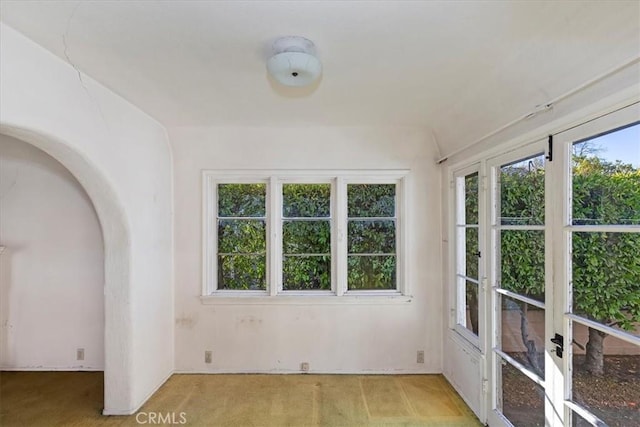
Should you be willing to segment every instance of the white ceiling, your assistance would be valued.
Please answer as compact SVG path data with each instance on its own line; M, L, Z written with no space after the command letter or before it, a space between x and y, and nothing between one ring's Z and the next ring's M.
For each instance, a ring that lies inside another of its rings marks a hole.
M421 126L433 132L446 152L470 142L559 95L640 54L640 2L586 1L556 2L317 1L1 1L0 19L143 109L166 126L301 126L350 125ZM282 35L302 35L314 41L325 70L321 82L312 90L281 89L267 77L265 63L272 40Z

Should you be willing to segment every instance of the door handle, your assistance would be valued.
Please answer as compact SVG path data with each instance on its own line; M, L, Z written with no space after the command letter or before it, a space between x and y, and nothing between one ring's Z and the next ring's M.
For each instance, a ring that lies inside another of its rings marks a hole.
M564 337L556 332L555 337L550 339L551 342L556 345L555 354L560 358L562 358L564 349Z

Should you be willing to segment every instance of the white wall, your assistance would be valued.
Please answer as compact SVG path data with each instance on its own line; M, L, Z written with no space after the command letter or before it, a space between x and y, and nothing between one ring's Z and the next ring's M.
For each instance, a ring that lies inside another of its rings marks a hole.
M105 252L105 414L133 413L173 371L172 169L171 151L164 128L136 107L85 75L80 75L74 68L7 26L0 23L0 132L17 137L41 148L62 163L80 182L93 202L102 226Z
M340 373L359 372L393 373L412 372L441 372L442 316L440 237L440 173L434 162L436 156L425 132L414 128L180 128L168 129L174 147L175 193L176 288L175 292L176 334L176 370L186 372L298 372L302 361L309 362L311 371ZM202 287L201 171L205 169L411 169L408 179L408 273L413 300L409 303L382 305L295 305L203 305L199 298ZM204 350L213 350L213 364L204 364ZM417 350L425 350L425 364L416 364Z
M0 134L0 244L6 248L0 257L0 369L62 369L99 370L104 368L104 254L101 228L92 204L86 193L74 177L57 161L42 151L29 144ZM77 348L84 348L84 360L78 362L76 355Z

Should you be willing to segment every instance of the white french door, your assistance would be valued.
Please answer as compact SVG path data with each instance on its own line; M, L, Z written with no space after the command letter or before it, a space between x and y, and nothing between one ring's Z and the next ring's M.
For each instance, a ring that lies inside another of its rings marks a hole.
M487 160L486 167L489 184L485 202L491 208L485 235L489 250L487 264L490 308L484 332L486 337L489 378L488 425L541 426L640 426L640 263L640 107L635 104L535 143Z
M508 424L534 426L545 426L545 400L547 337L548 325L553 322L553 313L548 309L549 273L546 265L548 208L545 199L548 177L545 145L538 143L492 159L487 164L490 183L491 222L489 227L490 257L489 280L490 285L491 361L492 410L489 414L489 421L491 425Z

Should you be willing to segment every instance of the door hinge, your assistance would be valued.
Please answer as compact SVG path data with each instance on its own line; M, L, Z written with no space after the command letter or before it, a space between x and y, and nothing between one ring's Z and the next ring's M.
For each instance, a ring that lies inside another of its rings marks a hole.
M484 378L482 380L482 393L485 394L488 392L488 379Z

